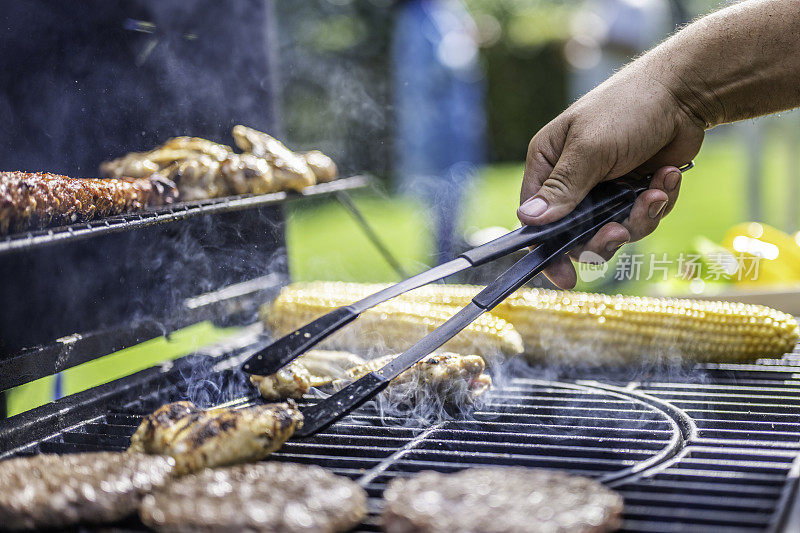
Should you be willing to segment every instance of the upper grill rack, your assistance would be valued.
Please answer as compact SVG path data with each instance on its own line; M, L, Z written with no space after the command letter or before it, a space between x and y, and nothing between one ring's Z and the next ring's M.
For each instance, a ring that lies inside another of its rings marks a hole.
M201 216L242 210L277 204L293 197L304 197L317 196L367 186L370 181L367 176L359 175L307 187L301 192L280 192L258 195L244 195L187 202L79 223L33 231L20 232L0 237L0 255L70 241L75 241L106 234L144 227Z
M317 464L358 481L368 492L370 514L359 530L378 531L382 491L393 478L428 469L447 472L478 465L518 465L558 469L595 478L617 489L626 500L623 532L706 531L755 532L781 530L795 495L800 464L800 374L794 364L797 354L763 365L704 365L681 376L618 387L596 381L566 380L555 382L515 377L466 420L446 420L423 427L409 425L405 418L380 413L374 405L362 408L312 439L289 441L270 460ZM187 395L184 383L168 373L150 378L130 390L125 401L106 400L105 405L118 405L110 410L97 410L63 430L0 455L45 452L70 452L125 449L142 415L166 402L188 397L197 400L197 392ZM230 392L230 405L248 405L257 400L242 387L243 380L230 370L246 353L220 362L215 373ZM136 530L143 526L131 520L125 527Z

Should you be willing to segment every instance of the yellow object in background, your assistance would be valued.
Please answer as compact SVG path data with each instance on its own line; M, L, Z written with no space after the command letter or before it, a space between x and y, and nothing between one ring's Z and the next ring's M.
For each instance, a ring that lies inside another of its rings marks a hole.
M743 285L794 285L800 281L800 247L792 236L766 224L754 222L749 222L733 226L726 232L722 245L733 253L739 262L743 273L734 277L733 281Z

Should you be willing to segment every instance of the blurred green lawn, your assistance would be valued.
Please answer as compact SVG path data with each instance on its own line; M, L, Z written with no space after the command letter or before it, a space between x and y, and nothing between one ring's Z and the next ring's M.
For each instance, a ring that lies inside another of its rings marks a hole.
M746 150L735 130L710 135L696 161L696 167L684 176L679 204L656 232L639 244L639 252L667 253L671 257L691 250L694 237L699 234L719 242L728 226L746 220ZM295 203L290 204L287 237L291 273L295 280L395 281L397 276L376 251L349 215L334 199ZM158 338L64 372L64 393L68 394L115 379L164 360L177 358L220 340L236 330L216 328L209 323L202 323L173 334L169 339ZM414 201L362 190L352 195L356 203L408 272L414 273L426 268L432 249L431 231L423 208ZM523 163L492 165L480 174L468 192L461 214L461 228L465 230L496 225L511 228L518 223L515 215ZM788 157L798 157L797 151L781 140L780 132L772 132L765 143L763 177L763 221L781 227L785 225ZM54 378L46 378L12 391L8 401L9 413L13 414L48 401L52 394ZM653 288L644 283L634 286L613 288L625 292L642 292ZM595 290L594 286L586 285L580 289Z

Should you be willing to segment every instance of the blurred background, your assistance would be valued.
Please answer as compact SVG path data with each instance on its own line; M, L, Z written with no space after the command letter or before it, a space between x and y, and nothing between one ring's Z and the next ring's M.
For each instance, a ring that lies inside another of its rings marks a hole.
M283 72L281 104L286 140L291 147L319 146L339 161L346 172L368 172L379 176L379 190L356 195L354 200L407 272L412 273L519 224L515 215L527 144L534 133L576 99L635 57L695 17L722 7L724 3L702 0L315 0L277 4ZM800 125L797 113L790 112L739 124L717 127L709 133L694 169L684 177L679 204L650 238L623 249L623 262L642 260L640 276L626 275L615 262L597 281L580 283L579 288L594 291L664 294L720 295L743 290L783 291L800 277L797 243ZM315 205L303 204L292 211L288 229L291 270L296 280L394 281L399 276L370 244L347 214L333 201ZM743 258L760 260L757 274L734 271ZM669 273L650 272L654 258L669 263Z

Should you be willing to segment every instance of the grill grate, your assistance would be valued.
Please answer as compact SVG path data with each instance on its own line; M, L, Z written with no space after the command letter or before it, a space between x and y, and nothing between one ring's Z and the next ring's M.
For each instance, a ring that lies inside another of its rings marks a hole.
M779 529L794 496L800 465L800 375L792 363L797 355L763 365L705 365L667 381L633 382L621 386L579 379L551 381L514 377L466 419L449 419L422 427L409 426L406 419L379 412L374 405L365 407L311 439L290 441L269 460L316 464L358 481L368 492L370 514L359 530L378 531L382 491L393 478L428 469L449 472L476 465L517 465L558 469L598 479L619 491L626 500L623 532L716 531L756 532ZM142 415L165 402L182 397L175 380L168 385L162 379L145 389L152 392L117 404L110 412L85 420L40 441L12 450L8 454L124 450ZM217 373L233 374L229 369L249 354L241 353L218 364ZM258 401L252 396L240 396L228 404L243 406ZM141 529L140 523L124 524L126 529Z

